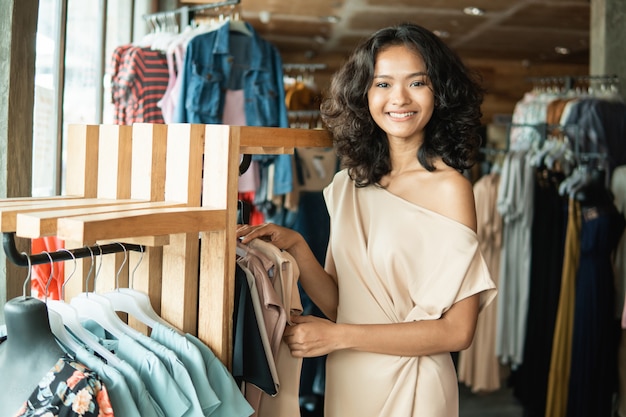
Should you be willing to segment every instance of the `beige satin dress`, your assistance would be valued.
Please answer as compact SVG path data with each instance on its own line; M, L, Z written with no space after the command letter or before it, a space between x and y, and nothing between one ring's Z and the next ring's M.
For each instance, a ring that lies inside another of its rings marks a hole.
M330 263L326 268L336 271L339 288L338 322L360 324L394 323L437 319L456 302L474 294L481 293L481 307L492 301L496 291L479 248L476 234L469 228L451 219L411 203L379 187L356 188L345 170L339 172L324 192L331 220ZM454 364L449 353L420 357L403 357L346 350L330 353L327 359L325 417L458 417L458 386Z

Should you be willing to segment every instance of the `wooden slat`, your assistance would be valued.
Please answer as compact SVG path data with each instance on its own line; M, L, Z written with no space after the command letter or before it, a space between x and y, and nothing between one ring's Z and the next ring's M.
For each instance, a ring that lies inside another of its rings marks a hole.
M198 334L199 338L209 345L215 353L228 367L232 367L232 315L234 303L234 289L233 285L235 273L236 247L235 231L237 218L237 196L240 143L242 129L227 126L207 125L206 130L203 193L203 205L225 208L227 217L225 226L219 230L201 233L201 262L199 287ZM242 130L255 134L258 129L251 128Z
M283 128L242 126L241 127L232 126L233 134L239 134L241 138L240 147L240 152L248 154L269 154L292 153L295 147L332 147L332 141L327 130Z
M166 208L177 207L184 207L184 204L177 202L130 202L126 204L114 204L125 200L113 200L113 203L100 206L89 206L85 208L60 209L56 210L42 210L35 209L24 212L17 213L16 235L21 237L34 238L57 235L57 223L60 218L64 218L94 214L118 212L133 210Z
M120 125L101 125L99 135L98 170L98 197L103 198L114 198L121 199L130 198L131 170L132 140L132 126Z
M84 244L92 244L98 240L106 239L113 240L122 236L135 237L181 233L195 233L223 228L225 219L225 211L208 208L167 208L165 209L151 209L99 214L58 219L58 235L60 239L75 241Z
M126 203L132 203L137 201L129 200L101 199L92 198L87 199L66 199L50 200L42 204L38 203L32 204L25 204L13 206L9 208L0 208L0 232L15 232L17 229L17 215L20 213L25 213L50 210L73 208L83 208L103 206L116 204L119 205Z
M50 201L63 200L79 199L84 197L81 195L74 195L72 196L69 195L65 196L60 196L38 197L24 197L12 198L0 199L0 208L4 207L8 207L27 204L29 205L40 204L45 204Z
M165 199L172 201L184 201L191 206L199 207L201 203L203 165L203 155L205 143L205 125L191 124L170 124L168 128L168 135L166 169Z
M152 201L161 201L165 200L166 167L167 143L167 126L163 125L142 123L133 124L132 155L131 190L131 197L141 199Z
M98 163L98 197L119 199L130 198L131 190L132 133L134 127L127 125L100 125ZM106 292L114 289L118 280L121 285L127 286L128 269L124 261L127 256L122 252L104 257L100 259L98 280L94 280L94 290L100 292Z
M119 242L126 244L131 244L145 246L147 251L153 248L162 248L162 247L170 244L170 235L160 235L158 236L128 237L119 237L114 239L110 239L98 240L97 243L101 245L114 243Z
M169 296L162 299L161 314L163 318L183 331L197 335L198 317L198 272L200 261L198 233L178 234L171 235L172 244L163 248L163 266L162 291ZM166 200L184 201L191 207L199 207L201 200L203 169L202 163L205 140L204 125L192 124L176 124L168 126L165 195ZM226 227L223 222L219 229ZM185 232L182 228L179 232Z
M98 125L68 125L68 139L67 148L70 153L66 163L66 193L70 195L80 195L86 198L93 198L97 197L99 127Z
M131 197L145 199L156 202L165 200L166 165L167 155L167 125L136 123L133 127L132 154ZM149 296L153 309L160 315L161 309L163 289L163 247L157 245L149 245L140 257L141 261L135 275L127 277L127 285L131 288L145 293ZM148 328L145 324L130 315L128 321L129 325L145 334L148 334ZM137 265L135 257L140 255L133 252L130 256L132 265ZM161 240L156 235L155 244ZM167 245L171 237L167 234Z
M96 198L98 194L98 160L100 127L96 125L76 125L68 125L67 149L69 154L66 159L65 192L70 195L80 195L86 198ZM78 259L76 265L76 270L72 279L68 280L69 268L65 269L66 276L65 295L66 300L85 290L84 283L91 264L90 259ZM66 247L71 248L82 246L82 242L75 242L65 240Z

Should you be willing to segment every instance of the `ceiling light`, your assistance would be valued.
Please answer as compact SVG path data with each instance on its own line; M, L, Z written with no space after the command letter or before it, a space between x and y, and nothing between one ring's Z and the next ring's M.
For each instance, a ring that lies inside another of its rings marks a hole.
M433 33L439 37L443 39L448 38L450 37L450 33L446 31L442 30L434 30Z
M477 7L473 7L469 6L471 7L465 7L463 10L464 13L468 15L477 16L481 16L485 14L486 13L485 10Z
M269 11L265 10L259 12L259 21L260 19L261 23L266 24L270 22L271 18L271 14Z
M340 20L341 19L337 16L332 15L328 16L324 16L320 17L320 20L324 22L333 23L338 23Z
M555 51L557 54L564 55L568 55L571 53L570 48L557 46L556 48L555 46Z

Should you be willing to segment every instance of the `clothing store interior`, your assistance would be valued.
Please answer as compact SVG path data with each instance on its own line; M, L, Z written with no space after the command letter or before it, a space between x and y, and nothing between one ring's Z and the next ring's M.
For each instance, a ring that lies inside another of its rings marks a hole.
M466 65L479 73L485 89L479 162L463 173L474 184L478 241L498 293L495 300L480 312L472 346L452 355L459 381L459 415L462 417L626 417L626 2L624 0L2 0L0 51L0 223L4 250L0 250L0 415L35 415L37 407L62 387L76 383L72 372L82 371L81 384L95 394L91 400L65 398L65 407L85 401L102 416L323 416L325 390L325 357L293 358L281 338L291 313L324 316L298 284L299 267L262 241L247 247L236 239L236 225L272 222L300 231L321 263L324 262L330 225L322 191L341 167L320 117L320 106L333 75L362 37L407 20L430 29L457 52ZM27 368L33 356L55 354L73 367ZM29 345L2 360L3 344L8 355L11 338ZM263 113L249 107L249 93L263 98ZM13 414L28 400L33 414ZM252 81L248 73L256 73L261 81Z

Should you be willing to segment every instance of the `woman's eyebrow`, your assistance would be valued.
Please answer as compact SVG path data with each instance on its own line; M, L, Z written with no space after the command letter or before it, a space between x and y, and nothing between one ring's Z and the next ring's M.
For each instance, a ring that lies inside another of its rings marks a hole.
M414 73L408 74L407 74L405 78L412 78L422 76L427 76L429 75L425 72L420 72L422 71ZM374 74L373 78L377 78L390 79L394 78L393 76L384 74Z

